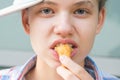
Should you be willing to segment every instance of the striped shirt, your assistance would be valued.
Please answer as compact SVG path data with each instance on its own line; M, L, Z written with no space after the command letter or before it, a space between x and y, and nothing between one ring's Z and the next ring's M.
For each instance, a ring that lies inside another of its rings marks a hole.
M22 66L18 66L7 69L1 70L0 73L0 80L25 80L25 75L35 66L36 62L36 57L37 59L36 55L34 56L23 65ZM114 76L108 74L99 69L95 63L90 57L86 57L85 62L85 67L84 67L89 74L96 80L120 80L120 79L119 79Z

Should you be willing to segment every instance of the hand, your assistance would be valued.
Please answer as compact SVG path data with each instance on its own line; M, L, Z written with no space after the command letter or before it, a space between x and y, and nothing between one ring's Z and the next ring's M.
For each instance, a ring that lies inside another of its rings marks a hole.
M62 77L63 77L64 80L94 80L91 76L84 68L77 64L68 57L66 56L61 56L60 59L61 63L66 67L60 66L57 68L57 73Z

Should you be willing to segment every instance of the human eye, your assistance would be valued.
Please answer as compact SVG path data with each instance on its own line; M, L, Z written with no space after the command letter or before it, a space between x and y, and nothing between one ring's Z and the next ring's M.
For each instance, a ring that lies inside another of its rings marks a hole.
M75 16L80 17L84 17L82 18L89 16L90 12L90 11L86 9L83 9L79 8L81 9L76 9L73 13Z
M47 17L45 18L49 17L52 17L54 14L55 13L53 9L49 8L45 7L47 8L44 8L40 9L39 13L41 17Z

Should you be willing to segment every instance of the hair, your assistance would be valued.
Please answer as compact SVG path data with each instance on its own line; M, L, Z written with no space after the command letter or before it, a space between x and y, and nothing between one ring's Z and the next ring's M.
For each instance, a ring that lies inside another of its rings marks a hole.
M98 0L98 7L99 11L104 7L107 0Z

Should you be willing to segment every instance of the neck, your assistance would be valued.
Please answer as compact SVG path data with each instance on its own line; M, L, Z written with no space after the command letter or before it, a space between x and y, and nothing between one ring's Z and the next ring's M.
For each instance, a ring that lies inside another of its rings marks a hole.
M27 79L25 80L63 80L63 78L58 75L56 71L56 68L53 68L47 65L46 62L43 61L39 58L37 58L36 65L33 69L30 70L32 71L29 71L25 78ZM81 65L83 68L84 66L84 60L83 62L77 62L82 64L78 64Z

